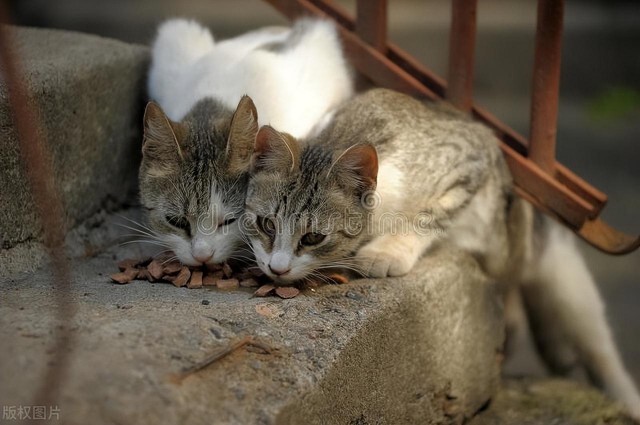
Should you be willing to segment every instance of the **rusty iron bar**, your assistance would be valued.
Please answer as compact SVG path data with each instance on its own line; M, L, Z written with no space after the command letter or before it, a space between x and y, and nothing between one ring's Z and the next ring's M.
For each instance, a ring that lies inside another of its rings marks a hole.
M387 0L357 0L356 27L356 34L375 49L383 53L387 50Z
M16 132L21 156L29 186L43 229L44 243L50 257L54 292L53 296L58 323L51 323L54 337L53 357L49 359L49 363L40 386L35 393L33 405L54 405L59 395L62 383L70 365L70 355L74 340L68 326L75 313L75 306L70 299L71 271L69 262L65 254L64 243L65 234L64 211L58 188L55 181L51 153L46 144L46 135L39 124L38 107L21 77L25 75L20 65L18 55L12 46L12 27L3 25L0 29L0 62ZM5 1L0 1L0 22L9 23L9 13Z
M598 218L607 201L606 195L583 180L554 159L553 172L549 173L527 158L529 142L525 138L482 108L472 105L472 115L492 129L501 142L500 146L513 176L516 192L540 209L567 225L586 241L606 253L619 255L630 252L640 247L640 238L628 236L609 226ZM290 19L308 15L333 19L337 23L347 55L356 69L377 84L418 97L433 99L443 99L447 86L445 81L426 68L405 52L392 43L387 43L386 55L367 44L355 34L355 21L337 4L324 0L264 0Z
M447 82L425 67L393 43L388 43L388 47L386 57L363 47L361 40L354 39L355 24L344 9L336 4L326 3L322 0L295 0L291 1L281 0L266 0L290 18L304 14L328 16L339 24L347 52L356 68L377 84L410 94L435 100L445 97ZM588 212L588 218L596 218L607 202L606 195L590 185L561 164L556 162L555 176L559 184L564 186L591 205ZM505 124L483 108L473 105L473 116L492 128L498 138L515 152L527 157L528 145L527 139ZM559 194L560 188L551 187L550 197ZM540 201L545 202L547 192Z
M476 28L477 0L452 0L451 27L450 25L449 46L448 87L445 95L448 101L464 112L471 112L473 105L473 85L475 50Z
M308 14L331 17L335 14L339 16L338 23L347 23L347 27L339 26L346 52L358 70L372 79L376 84L394 89L414 96L438 99L444 95L446 88L442 80L429 71L425 69L407 54L395 46L390 45L386 56L377 51L357 37L350 28L355 29L353 21L335 5L322 2L322 0L266 0L290 18ZM497 136L505 142L501 146L513 175L515 184L525 188L541 204L550 205L564 221L576 229L580 228L586 217L597 215L600 204L593 203L577 195L566 186L555 180L526 158L526 140L487 112L474 106L473 113L497 132ZM587 185L584 190L588 192L595 191L593 198L598 199L598 192ZM316 3L324 3L322 8L316 7ZM391 60L392 56L398 63Z
M555 152L561 60L564 0L539 0L538 4L536 36L532 88L530 131L530 139L528 157L545 171L551 174L555 171Z

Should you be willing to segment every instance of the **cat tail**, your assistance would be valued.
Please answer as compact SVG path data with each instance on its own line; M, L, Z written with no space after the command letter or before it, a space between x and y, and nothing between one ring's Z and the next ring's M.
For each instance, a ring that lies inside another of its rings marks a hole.
M209 52L214 48L214 39L209 30L192 20L182 19L170 19L160 25L155 40L152 45L151 64L148 83L149 97L157 101L164 107L176 96L177 85L191 64Z
M640 396L618 353L612 333L607 323L604 304L598 292L597 286L578 248L574 234L556 221L534 210L531 205L520 200L525 206L527 214L531 216L529 234L525 268L520 284L522 298L531 330L539 353L551 371L557 374L566 375L576 366L583 366L593 384L602 389L611 397L625 404L633 416L640 419Z

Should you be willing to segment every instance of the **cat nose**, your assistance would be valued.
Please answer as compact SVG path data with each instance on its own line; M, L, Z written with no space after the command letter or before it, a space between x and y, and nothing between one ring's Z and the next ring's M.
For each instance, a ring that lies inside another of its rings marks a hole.
M270 263L269 268L269 270L274 274L278 276L284 275L290 271L290 268L286 267L276 267L274 268Z
M196 254L193 255L194 259L202 263L207 263L213 257L213 253L208 253L202 254L204 253L200 253L196 255Z
M291 257L286 252L278 251L273 253L269 262L269 270L273 273L278 276L285 274L290 271L291 267Z

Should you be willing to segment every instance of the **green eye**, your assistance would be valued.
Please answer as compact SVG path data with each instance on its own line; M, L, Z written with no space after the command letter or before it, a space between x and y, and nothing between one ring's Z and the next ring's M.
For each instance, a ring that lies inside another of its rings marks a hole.
M190 234L191 228L190 224L187 218L183 216L180 217L176 216L166 216L165 218L168 223L172 226L176 228L180 229L184 231L188 234Z
M265 217L259 217L261 216L257 217L257 224L260 230L264 233L269 236L274 236L276 232L276 228L275 223L271 218Z
M302 236L300 240L300 244L303 246L312 246L320 244L326 237L326 235L319 233L315 233L311 232Z

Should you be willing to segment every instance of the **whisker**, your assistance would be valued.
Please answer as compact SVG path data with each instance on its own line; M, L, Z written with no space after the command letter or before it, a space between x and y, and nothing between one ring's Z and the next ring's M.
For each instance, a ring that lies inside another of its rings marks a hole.
M137 221L129 218L121 214L117 214L118 217L130 222L131 223L140 227L147 230L152 231L152 229Z
M147 243L153 245L164 247L168 248L170 245L157 241L151 240L146 240L140 239L138 240L127 241L125 242L119 243L120 246L122 246L135 243Z

